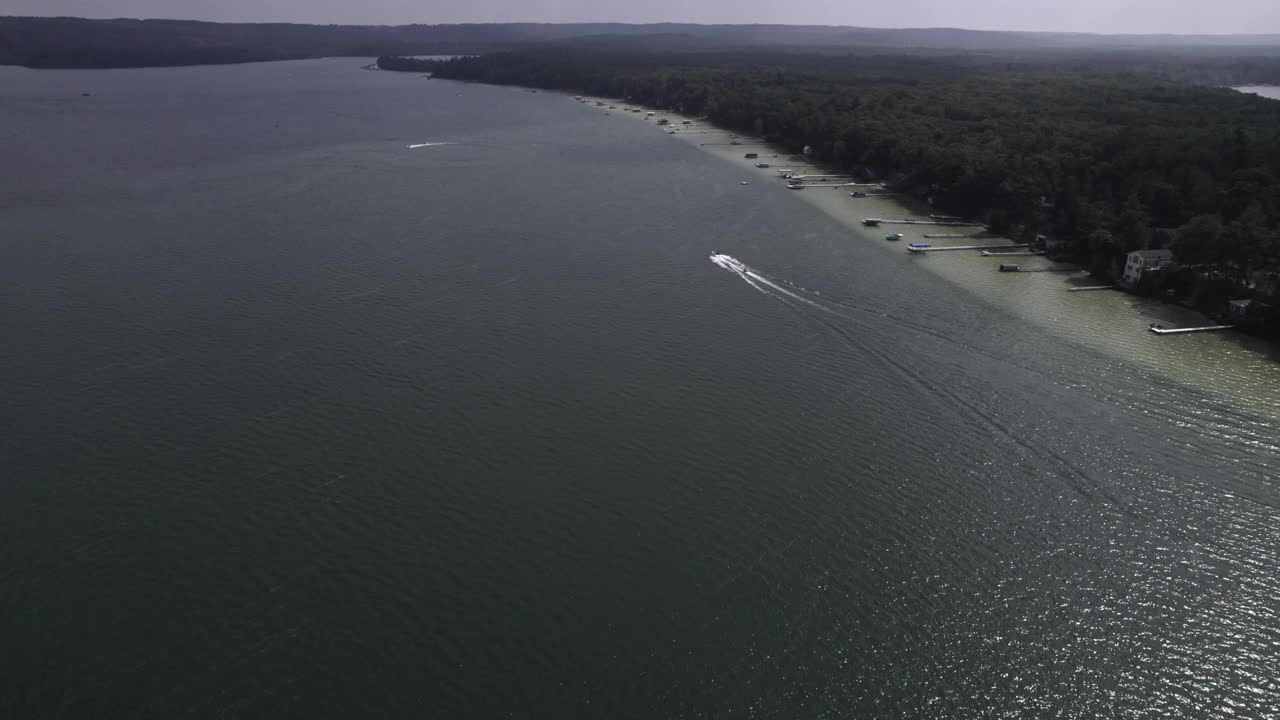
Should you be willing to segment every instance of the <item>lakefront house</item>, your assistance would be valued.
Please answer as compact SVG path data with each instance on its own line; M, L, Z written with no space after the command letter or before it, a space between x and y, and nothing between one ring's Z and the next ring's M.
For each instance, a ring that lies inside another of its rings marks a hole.
M1162 269L1172 262L1172 251L1165 249L1157 250L1139 250L1128 253L1122 276L1123 282L1128 286L1132 287L1137 285L1145 272Z

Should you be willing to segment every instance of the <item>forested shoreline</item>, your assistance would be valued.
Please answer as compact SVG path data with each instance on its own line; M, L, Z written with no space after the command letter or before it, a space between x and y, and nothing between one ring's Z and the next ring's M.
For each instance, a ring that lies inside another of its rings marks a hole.
M1177 266L1146 279L1139 291L1179 298L1213 312L1235 297L1274 301L1280 262L1280 102L1221 88L1196 86L1137 71L1121 60L1087 59L1092 69L1025 58L694 54L610 53L558 48L425 62L416 67L442 78L546 88L611 97L706 118L720 127L757 136L794 152L811 145L819 162L884 180L951 213L984 219L996 233L1033 242L1042 235L1056 253L1108 278L1118 274L1126 252L1139 249L1170 248ZM1280 330L1280 320L1269 313L1254 324Z
M433 59L402 56L384 56L377 57L376 65L379 69L392 71L407 72L430 72L435 69L438 61Z

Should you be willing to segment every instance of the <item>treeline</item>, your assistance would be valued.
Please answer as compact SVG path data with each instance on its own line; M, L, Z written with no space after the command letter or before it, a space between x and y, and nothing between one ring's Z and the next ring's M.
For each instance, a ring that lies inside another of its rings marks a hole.
M1206 267L1202 275L1228 279L1241 293L1260 286L1257 279L1280 270L1280 102L1225 89L1178 83L1135 72L1118 58L1104 72L1075 70L1070 62L1048 62L1034 58L684 54L633 54L549 49L427 63L437 77L522 85L612 97L707 118L722 127L758 136L795 152L811 145L818 159L847 170L882 177L952 213L986 219L995 231L1028 241L1045 234L1066 254L1103 274L1117 273L1124 254L1135 249L1171 247L1182 264ZM1073 62L1101 63L1098 57Z
M1223 82L1224 74L1255 76L1237 82L1267 82L1264 77L1275 72L1280 36L1201 36L1105 35L976 31L955 29L886 29L826 26L653 24L637 25L611 23L548 24L528 23L382 26L311 25L271 23L218 23L160 20L0 17L0 63L44 67L115 67L232 62L342 56L355 57L476 54L541 46L551 43L570 43L584 48L665 51L785 50L827 54L900 52L923 53L1041 53L1052 55L1091 53L1144 54L1154 63L1178 65L1170 53L1190 54L1203 61L1194 67L1211 70L1199 82ZM1227 66L1211 68L1214 58L1236 58Z
M217 23L169 20L49 18L41 17L0 17L0 63L38 68L101 68L213 64L329 57L375 57L381 55L450 55L508 49L606 31L611 26L514 24L488 25L329 26L273 23Z
M418 72L429 72L436 66L436 62L430 59L401 56L381 56L376 59L376 64L379 69L391 71Z

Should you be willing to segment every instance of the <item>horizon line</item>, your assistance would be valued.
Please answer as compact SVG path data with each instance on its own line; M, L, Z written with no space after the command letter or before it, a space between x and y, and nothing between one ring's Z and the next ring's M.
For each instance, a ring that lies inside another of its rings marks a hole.
M989 29L946 26L901 26L889 27L831 24L745 23L709 23L673 21L633 22L598 20L563 22L520 20L496 22L334 23L252 20L227 21L155 17L127 17L95 18L66 15L12 15L0 13L0 20L76 20L90 22L114 22L118 21L196 23L220 25L285 25L323 27L363 27L372 28L527 25L560 26L591 25L615 25L633 27L672 26L703 27L776 28L817 28L886 31L951 31L979 33L1121 37L1230 38L1280 38L1280 31L1253 33L1184 33L1162 32L1104 32L1100 31Z

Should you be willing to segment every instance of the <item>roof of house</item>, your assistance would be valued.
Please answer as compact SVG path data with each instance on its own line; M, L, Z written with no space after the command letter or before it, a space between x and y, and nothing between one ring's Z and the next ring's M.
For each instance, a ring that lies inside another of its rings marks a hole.
M1144 260L1151 259L1155 260L1172 258L1172 252L1167 249L1156 249L1154 250L1138 250L1130 252L1129 255L1136 255Z

